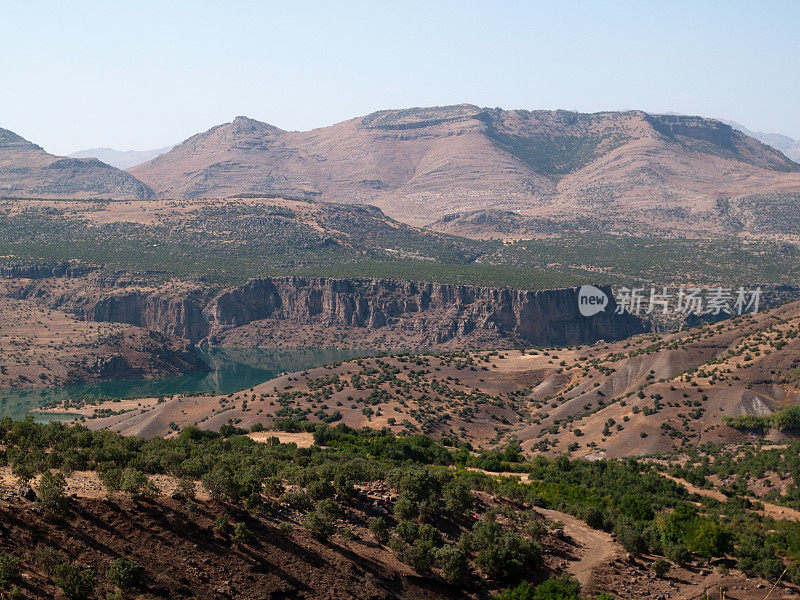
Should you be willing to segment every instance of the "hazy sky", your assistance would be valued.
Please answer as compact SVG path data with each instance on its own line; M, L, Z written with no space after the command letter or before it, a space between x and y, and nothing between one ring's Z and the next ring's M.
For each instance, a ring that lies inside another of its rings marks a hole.
M242 114L288 129L310 129L385 108L470 103L491 107L593 111L635 108L660 112L671 111L733 119L755 130L779 132L800 139L800 1L692 2L540 2L310 2L162 1L49 2L0 0L3 24L0 39L0 127L8 128L58 154L104 145L121 149L146 149L164 146Z

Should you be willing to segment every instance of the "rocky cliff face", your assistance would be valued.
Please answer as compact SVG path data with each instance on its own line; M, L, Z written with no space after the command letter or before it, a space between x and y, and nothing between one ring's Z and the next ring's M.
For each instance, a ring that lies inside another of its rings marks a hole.
M644 330L644 324L638 319L613 313L614 307L610 305L605 312L590 318L583 317L578 313L577 293L575 289L528 291L469 286L372 279L340 279L288 277L252 280L243 286L221 293L202 311L213 334L259 321L289 322L299 327L308 325L374 330L402 328L414 330L419 334L420 345L438 345L481 330L516 343L542 345L567 345L624 338Z
M14 264L0 265L0 278L7 279L43 279L57 277L67 277L71 278L84 276L98 269L94 266L73 264L68 262L57 262L50 264L37 263L35 264Z
M344 279L285 277L254 279L242 285L222 291L194 284L141 285L128 279L94 275L84 277L43 280L23 280L7 288L7 293L18 298L34 299L93 321L126 323L205 344L250 346L337 345L331 333L336 331L346 343L359 340L393 346L405 345L418 347L457 346L460 341L483 347L502 345L567 345L625 338L646 329L641 320L625 315L615 315L613 305L590 319L579 315L576 289L533 291L375 279Z

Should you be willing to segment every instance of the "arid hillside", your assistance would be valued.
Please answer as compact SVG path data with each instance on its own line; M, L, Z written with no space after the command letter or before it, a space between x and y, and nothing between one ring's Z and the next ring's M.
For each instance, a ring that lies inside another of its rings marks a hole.
M186 340L129 324L92 322L30 300L11 298L2 294L5 282L0 281L0 379L0 388L39 388L139 376L154 377L180 374L207 369Z
M92 158L70 158L51 155L35 144L8 130L0 128L0 198L65 198L129 200L150 198L153 194L151 189L126 172Z
M163 436L194 423L213 430L230 423L246 427L283 418L297 418L362 427L387 427L398 433L422 433L461 440L482 448L499 448L518 442L525 453L566 454L590 458L632 456L683 449L706 443L739 442L767 435L772 440L789 440L798 433L790 418L773 420L798 402L797 372L800 323L800 304L795 303L766 312L668 334L646 334L618 342L560 348L435 354L404 354L352 361L285 375L234 395L178 397L166 402L144 401L111 418L92 418L116 404L86 404L79 412L93 429L107 427L130 435ZM749 416L774 419L760 424L762 432L729 426L730 420Z
M602 223L617 231L695 231L734 232L745 228L725 202L746 196L745 207L762 202L760 195L775 194L796 203L800 185L800 167L778 151L718 121L696 117L652 115L639 111L586 114L568 112L485 109L470 105L383 111L308 132L289 132L243 116L190 138L170 151L129 171L166 198L220 197L243 193L306 195L337 202L374 204L395 219L417 225L429 225L444 217L486 210L513 211L535 224L552 220L579 228ZM449 219L448 231L459 231L457 217ZM464 232L476 235L473 227L465 227Z

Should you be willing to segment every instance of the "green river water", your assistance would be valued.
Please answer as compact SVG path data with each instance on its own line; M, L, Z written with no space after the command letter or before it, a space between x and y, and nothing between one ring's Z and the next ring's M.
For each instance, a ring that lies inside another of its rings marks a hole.
M370 350L336 349L270 350L221 348L208 351L198 351L211 368L210 372L160 378L137 378L75 385L61 388L7 389L0 390L0 418L9 417L21 420L33 409L50 402L83 397L102 397L125 398L150 397L180 393L201 392L230 393L251 387L282 373L312 368L326 364L377 353Z

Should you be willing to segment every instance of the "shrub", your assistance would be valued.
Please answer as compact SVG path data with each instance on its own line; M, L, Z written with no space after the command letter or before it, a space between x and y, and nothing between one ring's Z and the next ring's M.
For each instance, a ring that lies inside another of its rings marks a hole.
M354 481L349 477L342 473L338 473L334 479L334 487L336 494L345 499L351 499L357 497L357 492L355 488Z
M615 528L615 534L619 543L624 547L626 551L632 554L637 555L645 553L648 549L648 545L644 536L632 526L625 522L618 522Z
M596 507L592 506L585 510L583 519L592 529L603 530L605 525L605 517L603 511Z
M230 529L230 519L226 513L221 513L216 517L214 525L214 530L221 534L225 534L229 533Z
M389 528L387 520L382 517L377 517L370 520L369 524L369 528L376 542L384 544L389 540Z
M463 551L450 545L444 545L436 551L436 561L443 574L444 579L451 584L456 584L465 578L467 571L467 559Z
M315 511L307 513L303 520L303 526L311 535L320 540L327 540L333 532L333 525L331 521L324 516Z
M532 600L580 600L580 593L581 587L578 581L566 574L559 577L551 577L536 587L535 591L531 597Z
M126 467L122 473L120 489L125 493L129 494L134 498L152 498L158 495L158 490L153 483L145 473L137 469L130 467Z
M120 557L109 566L106 572L106 577L111 584L124 592L129 592L140 586L142 581L142 571L140 566L131 560L125 557Z
M434 543L430 540L419 538L414 543L406 546L401 556L402 560L413 567L420 574L428 574L435 563L437 549Z
M316 512L332 522L341 517L343 512L341 506L335 501L331 499L325 499L317 502L315 506Z
M505 531L494 521L479 521L473 527L473 532L469 541L470 547L476 551L476 563L489 578L501 581L516 581L524 574L540 566L542 551L541 546L535 542L521 537L513 533Z
M334 489L332 484L326 480L314 480L307 487L307 493L310 498L315 501L330 498L334 495Z
M304 492L294 492L290 491L282 494L279 499L279 502L297 510L306 510L312 507L312 502L308 495Z
M66 513L67 499L65 492L66 486L66 479L62 473L52 473L48 471L43 474L40 481L37 492L38 499L45 514L55 517L61 517Z
M19 559L11 555L4 553L0 554L0 587L4 587L15 581L19 578L20 564Z
M462 516L467 513L472 509L474 499L470 487L462 480L458 478L454 478L443 487L443 498L446 510L454 517Z
M523 582L514 587L506 590L495 597L495 600L532 600L534 596L535 590L528 582Z
M244 522L237 522L233 529L233 533L232 538L235 543L242 545L248 544L252 541L253 537L251 533Z
M195 483L191 478L185 477L181 477L174 492L174 496L177 498L187 500L194 500L196 495L196 488Z
M286 537L290 536L293 530L291 523L284 521L279 524L278 528L282 535Z
M400 519L419 517L426 520L434 519L440 514L442 506L443 487L441 477L425 468L412 468L394 474L396 486L400 491L399 499L395 504L395 511L400 511L398 515Z
M112 463L101 463L97 468L98 473L104 486L107 488L108 492L115 492L120 490L122 481L122 469Z
M671 568L671 563L663 559L658 559L651 564L651 569L656 576L660 578L663 578Z
M704 519L694 527L691 534L687 540L687 547L692 551L704 558L721 557L733 549L731 532L724 526L716 522L709 519Z
M46 575L52 575L58 566L67 562L67 557L64 552L55 548L49 546L39 545L34 552L34 560L36 564L40 566Z
M419 538L419 525L411 521L404 520L399 522L398 523L395 531L398 537L403 541L407 543L412 543Z
M670 544L665 549L665 554L667 558L676 564L682 566L688 563L691 558L691 554L684 544Z
M56 568L54 581L57 587L62 590L64 595L67 600L87 600L93 596L95 585L95 577L94 572L90 569L83 569L78 566L67 563L63 563Z
M777 429L784 432L800 431L800 406L790 406L782 409L773 416L773 426Z
M552 577L546 580L535 588L527 582L522 582L518 586L509 589L497 596L495 600L580 600L580 584L574 579L566 575L559 577ZM596 597L600 600L604 600L603 595Z
M395 516L399 519L404 520L415 518L418 513L417 508L411 499L405 497L401 497L395 502L394 509Z

